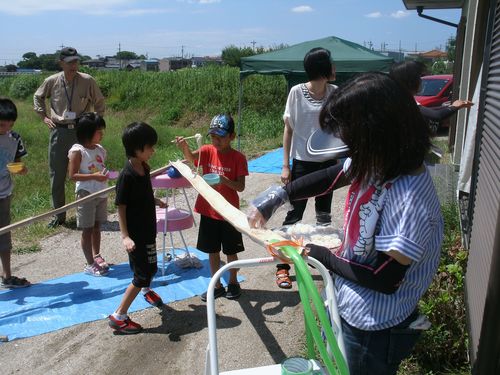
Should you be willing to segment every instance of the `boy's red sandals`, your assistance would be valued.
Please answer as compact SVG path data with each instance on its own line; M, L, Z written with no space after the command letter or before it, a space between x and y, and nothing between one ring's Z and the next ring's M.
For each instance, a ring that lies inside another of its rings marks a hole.
M142 326L139 324L134 322L128 317L124 320L119 320L112 316L114 315L108 315L108 325L113 329L115 334L136 334L142 331Z
M292 282L290 278L289 271L286 269L278 269L276 273L276 283L279 288L286 289L291 289L292 287Z

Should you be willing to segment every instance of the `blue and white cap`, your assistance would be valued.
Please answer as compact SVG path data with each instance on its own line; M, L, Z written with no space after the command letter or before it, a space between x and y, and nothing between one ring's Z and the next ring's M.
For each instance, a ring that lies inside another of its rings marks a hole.
M234 133L234 121L230 115L226 114L219 114L214 116L210 124L208 134L214 134L219 136L224 137L230 134Z

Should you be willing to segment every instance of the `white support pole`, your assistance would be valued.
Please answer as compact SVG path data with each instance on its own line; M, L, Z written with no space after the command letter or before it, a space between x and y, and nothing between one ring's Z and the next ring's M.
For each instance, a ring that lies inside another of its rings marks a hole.
M227 264L220 268L212 277L207 290L207 316L209 343L207 348L206 359L209 363L205 363L205 375L219 375L218 354L216 328L216 320L214 291L217 280L219 280L223 273L232 268L241 268L267 265L271 263L281 263L279 259L271 257L265 258L258 258L234 261ZM336 298L334 291L333 280L328 271L320 262L310 256L303 259L309 264L315 267L322 277L325 287L327 305L333 323L332 327L340 349L345 358L345 348L341 329L340 318L337 309Z

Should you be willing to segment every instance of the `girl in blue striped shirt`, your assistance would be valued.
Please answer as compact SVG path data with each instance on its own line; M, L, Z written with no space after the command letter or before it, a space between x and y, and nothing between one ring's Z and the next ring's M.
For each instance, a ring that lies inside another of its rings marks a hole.
M412 96L387 75L382 73L367 73L355 77L333 93L323 107L320 116L321 127L341 139L349 148L349 157L343 165L330 167L296 180L270 194L267 199L262 199L250 216L250 224L257 227L263 225L279 205L288 200L304 199L350 184L345 204L343 244L337 249L330 249L308 243L309 255L317 259L335 274L338 307L341 318L348 365L351 375L379 375L396 374L401 361L409 355L419 336L417 303L429 286L438 267L443 233L443 222L438 199L430 176L424 164L424 157L430 148L430 134Z

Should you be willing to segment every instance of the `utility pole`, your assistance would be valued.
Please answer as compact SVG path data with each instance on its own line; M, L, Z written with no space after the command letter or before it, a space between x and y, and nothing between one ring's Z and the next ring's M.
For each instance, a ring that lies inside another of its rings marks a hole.
M182 45L181 48L181 60L185 59L184 58L184 45Z
M119 68L121 71L122 67L121 51L121 43L119 42L118 50L119 58Z
M252 49L255 53L255 47L256 41L251 41L252 47Z

